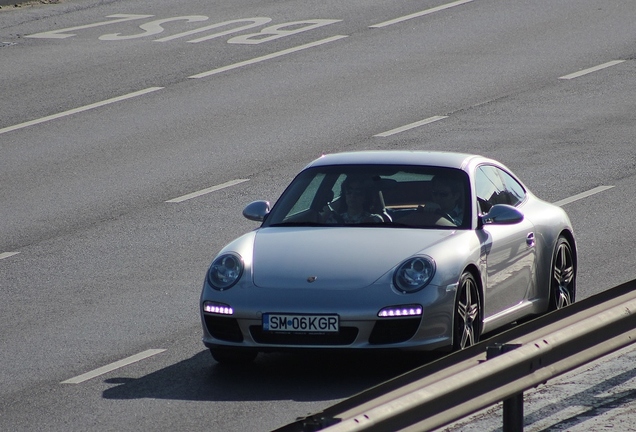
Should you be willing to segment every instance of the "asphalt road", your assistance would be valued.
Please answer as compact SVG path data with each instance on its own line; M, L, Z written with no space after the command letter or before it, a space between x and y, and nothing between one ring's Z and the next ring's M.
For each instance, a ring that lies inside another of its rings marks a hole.
M78 1L0 10L0 365L0 430L179 430L260 431L273 429L411 368L413 359L397 357L265 355L245 370L227 369L216 365L202 346L197 304L203 275L212 256L228 240L256 226L240 216L243 206L254 199L275 199L296 172L324 152L366 149L427 149L472 152L499 159L515 171L538 196L553 202L586 195L564 205L575 226L580 251L579 296L583 298L635 278L633 200L636 193L636 85L636 4L631 0L540 0L532 2L466 1L327 2L187 1ZM235 180L248 180L179 202L168 201ZM104 373L77 377L142 353L134 362ZM427 119L437 120L393 134L389 131Z

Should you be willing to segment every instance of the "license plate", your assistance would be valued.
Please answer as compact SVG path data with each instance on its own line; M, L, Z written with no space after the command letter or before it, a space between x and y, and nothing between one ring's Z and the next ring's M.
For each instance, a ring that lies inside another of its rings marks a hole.
M338 315L311 315L289 314L278 314L268 313L263 315L263 330L273 332L291 332L314 333L330 333L339 331L339 319Z

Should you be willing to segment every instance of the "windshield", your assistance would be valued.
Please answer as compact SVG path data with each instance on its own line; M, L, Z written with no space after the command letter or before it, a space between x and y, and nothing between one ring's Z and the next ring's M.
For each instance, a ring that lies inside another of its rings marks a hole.
M359 165L337 165L311 168L303 171L295 178L282 195L264 222L263 226L383 226L433 228L464 228L469 226L470 216L468 177L462 170L421 166Z

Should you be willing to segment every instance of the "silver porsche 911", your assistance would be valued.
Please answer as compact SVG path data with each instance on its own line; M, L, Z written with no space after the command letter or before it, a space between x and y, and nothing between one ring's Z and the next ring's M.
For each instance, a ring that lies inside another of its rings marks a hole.
M572 226L564 210L535 197L509 169L494 160L475 155L439 152L374 151L333 154L321 157L305 167L290 184L272 208L267 200L249 203L242 213L249 219L262 222L259 228L232 241L215 256L205 277L200 303L204 343L218 362L248 362L260 352L300 349L340 349L457 350L476 343L483 334L526 317L564 307L575 301L577 253Z

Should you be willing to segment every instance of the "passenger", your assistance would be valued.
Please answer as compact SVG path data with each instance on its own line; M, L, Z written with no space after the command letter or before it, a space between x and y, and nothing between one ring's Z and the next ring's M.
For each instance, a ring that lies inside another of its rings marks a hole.
M372 214L369 210L371 202L371 190L362 178L349 176L343 182L341 186L341 198L339 202L339 207L337 212L333 210L330 206L326 206L321 216L321 220L325 223L330 224L340 224L379 223L385 221L380 214Z
M453 180L437 176L432 179L432 191L431 193L434 206L437 205L433 210L450 220L456 225L461 225L463 221L463 206L461 188L458 182Z
M399 222L404 224L418 226L436 225L439 226L460 226L463 222L463 205L461 185L458 181L436 175L431 182L431 195L432 201L427 202L423 205L418 207L417 211L410 214L400 219Z

